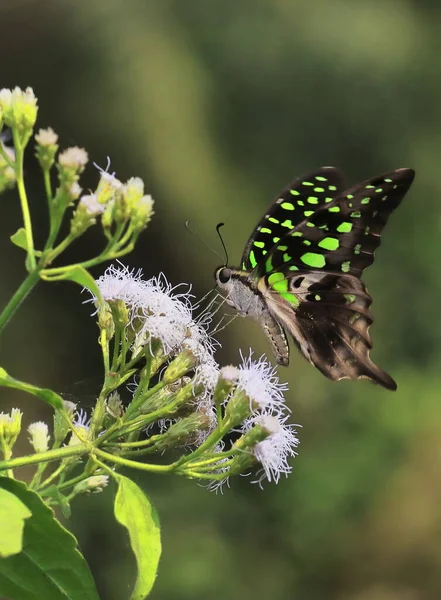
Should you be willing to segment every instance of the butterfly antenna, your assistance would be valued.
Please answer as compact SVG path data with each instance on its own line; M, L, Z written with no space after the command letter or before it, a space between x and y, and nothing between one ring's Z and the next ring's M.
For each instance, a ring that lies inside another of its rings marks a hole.
M220 232L220 228L224 226L225 224L222 222L216 226L216 230L219 237L224 250L225 256L225 266L229 263L228 254L226 246L222 236Z
M190 221L186 221L185 225L188 230L205 246L209 249L215 254L223 261L223 257L213 248L202 239L190 226Z

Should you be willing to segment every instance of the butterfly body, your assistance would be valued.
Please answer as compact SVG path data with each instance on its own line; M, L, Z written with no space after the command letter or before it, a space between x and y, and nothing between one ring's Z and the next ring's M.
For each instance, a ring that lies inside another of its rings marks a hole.
M414 172L410 169L401 169L373 178L345 191L341 173L333 167L324 167L295 181L276 198L248 241L242 259L242 268L218 267L215 276L218 286L226 292L226 302L244 316L251 316L260 323L270 341L278 363L287 366L289 362L289 349L286 333L291 334L304 356L325 375L333 380L367 378L389 389L396 389L395 381L369 358L372 343L368 330L373 321L370 307L372 300L361 278L363 270L373 262L375 249L379 246L381 232L390 213L397 207L413 180Z

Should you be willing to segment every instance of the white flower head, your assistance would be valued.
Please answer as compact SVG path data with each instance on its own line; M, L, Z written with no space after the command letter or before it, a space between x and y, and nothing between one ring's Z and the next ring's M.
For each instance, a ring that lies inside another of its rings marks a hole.
M48 430L48 425L42 421L31 423L28 427L28 431L30 438L30 442L34 449L36 453L40 453L45 452L48 450L50 438Z
M90 194L88 195L83 195L80 200L78 206L83 207L87 214L94 217L100 214L104 211L105 206L100 203L97 199L96 194Z
M142 281L142 270L132 270L122 265L117 266L111 265L106 270L104 274L96 281L104 300L108 302L114 300L122 300L130 307L134 306L140 293L141 293L145 282Z
M275 416L269 412L255 415L245 421L243 425L244 434L257 425L265 429L269 435L262 441L257 443L252 449L255 457L261 464L263 468L262 476L256 481L260 484L265 477L269 482L273 481L278 483L281 474L288 475L292 469L288 462L288 458L296 456L296 449L299 444L299 440L296 434L295 425L286 423L288 416Z
M58 136L51 127L44 129L40 129L38 133L35 135L35 139L39 145L44 146L51 146L56 145L58 140Z
M59 154L58 160L60 165L67 168L72 168L77 170L84 168L88 161L88 155L85 149L76 146L74 147L70 147L65 150Z
M248 357L245 359L241 351L242 363L239 367L239 374L237 387L245 392L245 394L249 397L254 409L269 410L277 414L281 414L289 410L285 403L284 397L283 393L288 390L288 385L280 382L276 372L276 368L272 366L263 354L257 361L253 360L253 353L251 349Z
M141 290L136 300L136 316L142 315L143 323L135 345L150 343L154 339L159 339L166 354L179 350L194 325L192 314L191 297L189 286L185 291L178 291L183 284L173 287L166 279L164 275L160 275L144 282Z

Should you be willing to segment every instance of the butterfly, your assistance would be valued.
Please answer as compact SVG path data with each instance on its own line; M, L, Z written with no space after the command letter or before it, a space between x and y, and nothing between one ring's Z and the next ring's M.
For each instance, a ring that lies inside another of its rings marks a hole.
M226 293L226 302L244 316L250 316L259 321L269 339L277 362L286 367L289 363L289 349L287 333L291 334L304 356L327 377L333 380L366 378L391 390L398 388L395 381L368 356L373 344L368 330L374 319L370 309L372 299L361 279L364 269L374 262L374 253L381 242L381 234L390 214L398 206L411 185L415 174L412 169L401 168L358 184L346 190L342 173L334 167L323 167L297 179L274 200L248 240L242 257L241 268L233 268L226 265L216 268L215 275L217 286Z

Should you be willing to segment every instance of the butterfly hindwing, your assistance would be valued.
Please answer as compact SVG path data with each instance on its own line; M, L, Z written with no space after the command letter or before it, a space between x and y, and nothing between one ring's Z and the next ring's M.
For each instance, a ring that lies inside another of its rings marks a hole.
M355 379L363 377L369 378L389 389L396 389L396 384L390 376L371 361L369 354L372 344L368 327L374 322L370 307L372 300L362 281L353 275L328 272L304 271L288 275L287 280L287 293L276 292L268 285L266 299L269 310L275 319L283 323L285 328L293 337L306 358L330 379L337 380L346 378Z
M322 167L316 171L297 179L284 189L280 194L271 204L267 212L256 227L247 243L242 259L242 267L245 271L254 269L273 246L291 230L301 223L305 218L305 211L313 212L332 201L334 197L344 191L344 179L340 171L333 167Z

